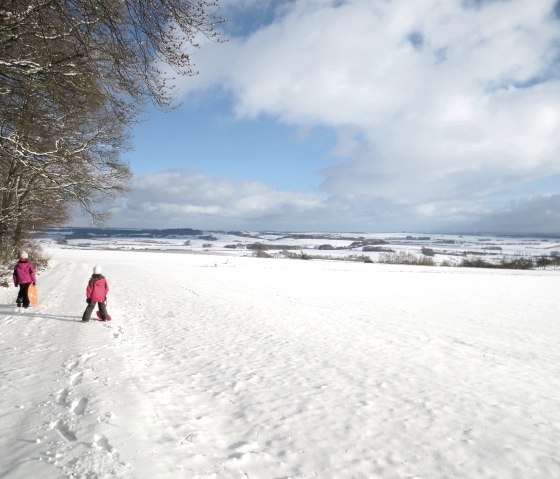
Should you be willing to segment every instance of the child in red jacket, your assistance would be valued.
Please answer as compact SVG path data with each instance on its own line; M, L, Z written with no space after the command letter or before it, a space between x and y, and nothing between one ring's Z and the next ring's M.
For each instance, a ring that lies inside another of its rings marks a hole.
M18 309L22 306L25 308L29 307L30 303L28 295L28 289L30 284L36 284L36 274L34 265L28 261L28 252L22 251L20 255L20 259L14 268L13 277L14 286L20 288L18 294L16 302Z
M82 317L82 321L86 322L90 320L91 315L97 303L101 315L102 321L106 321L108 319L108 315L106 307L106 301L109 290L109 286L107 280L102 274L102 269L100 266L96 265L93 270L93 274L88 282L86 293L87 298L86 301L88 305L85 310Z

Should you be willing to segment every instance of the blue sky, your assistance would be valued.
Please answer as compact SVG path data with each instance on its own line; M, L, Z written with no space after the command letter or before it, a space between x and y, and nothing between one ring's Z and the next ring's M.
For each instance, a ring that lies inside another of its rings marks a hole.
M134 150L124 155L135 174L134 189L128 197L110 206L113 215L108 225L138 227L190 227L204 229L287 230L300 231L372 231L560 233L560 3L556 0L245 0L221 0L225 43L217 43L201 38L201 47L191 54L200 75L177 80L177 109L166 113L150 109L144 121L133 132Z
M204 96L205 101L184 105L170 112L164 112L151 108L150 119L136 127L133 140L134 150L127 157L135 172L142 175L159 171L164 163L165 168L183 168L187 166L207 175L228 177L236 179L256 178L276 188L312 192L318 192L321 169L335 162L330 153L335 144L332 131L318 126L301 132L297 127L277 123L273 118L245 119L235 119L231 117L231 103L228 98L215 93Z

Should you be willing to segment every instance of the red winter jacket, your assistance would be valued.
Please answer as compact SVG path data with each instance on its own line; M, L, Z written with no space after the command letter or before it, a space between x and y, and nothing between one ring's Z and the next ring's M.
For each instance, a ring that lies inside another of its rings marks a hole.
M105 277L101 275L95 274L89 279L86 291L87 298L91 299L92 302L102 302L106 300L107 294L109 292L109 288L108 283Z
M17 286L24 284L35 283L36 281L35 268L33 264L26 259L20 259L16 265L14 269L13 278L14 285Z

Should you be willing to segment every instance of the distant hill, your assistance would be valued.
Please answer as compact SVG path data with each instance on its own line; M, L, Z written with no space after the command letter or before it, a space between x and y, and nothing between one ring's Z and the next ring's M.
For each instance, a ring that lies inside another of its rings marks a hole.
M161 229L140 229L96 228L78 227L76 228L50 228L43 231L42 234L46 233L50 236L63 237L66 239L117 238L160 238L183 237L199 236L204 234L204 231L187 228Z

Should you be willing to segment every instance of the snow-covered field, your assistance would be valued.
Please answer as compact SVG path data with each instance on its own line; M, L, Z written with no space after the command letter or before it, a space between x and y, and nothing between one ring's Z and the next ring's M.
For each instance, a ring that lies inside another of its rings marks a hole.
M116 235L117 230L108 229L88 230L54 230L50 232L51 240L59 240L67 247L89 250L94 249L109 249L125 251L164 251L189 254L214 254L232 256L255 256L255 250L250 247L260 243L271 257L284 257L288 254L303 253L312 257L342 261L357 260L367 257L374 262L382 262L382 256L387 253L409 253L421 258L424 247L432 251L435 265L447 264L458 265L466 258L478 257L493 263L499 263L502 258L511 259L526 257L560 257L560 238L433 234L389 233L291 233L227 232L202 232L198 235L173 235L165 230L148 230L144 232L133 230L122 230Z
M66 249L50 244L51 268L39 274L40 306L21 313L14 312L16 289L0 289L0 478L366 478L560 478L560 332L559 311L560 271L516 271L388 265L316 260L260 259L238 255L190 254L92 249ZM112 323L80 322L85 303L85 286L94 264L101 264L112 288L108 300Z

